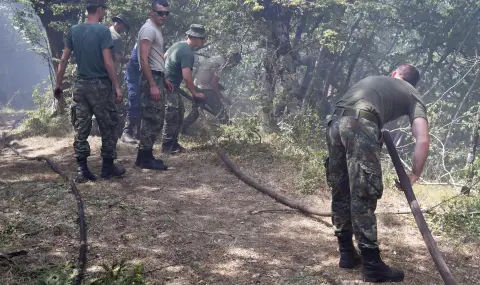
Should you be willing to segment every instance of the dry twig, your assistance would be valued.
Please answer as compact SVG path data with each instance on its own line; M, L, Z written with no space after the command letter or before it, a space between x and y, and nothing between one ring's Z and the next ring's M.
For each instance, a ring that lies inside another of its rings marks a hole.
M18 156L27 160L34 161L43 161L55 172L60 176L67 182L70 182L70 187L72 192L75 197L77 205L77 209L80 222L80 239L79 254L77 262L78 272L74 280L74 285L80 285L83 278L86 266L87 258L87 242L86 225L83 202L80 194L73 179L70 179L66 174L62 172L54 162L48 158L40 156L34 157L30 157L23 155L14 148L13 146L9 145L9 148Z

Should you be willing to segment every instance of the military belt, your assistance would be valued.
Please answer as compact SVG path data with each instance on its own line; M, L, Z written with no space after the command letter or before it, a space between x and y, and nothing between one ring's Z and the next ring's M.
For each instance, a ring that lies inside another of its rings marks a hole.
M343 107L336 107L332 115L332 116L336 116L340 117L345 116L354 117L357 119L359 118L363 118L370 121L374 123L381 129L382 125L380 121L376 115L370 112L363 110L355 108Z

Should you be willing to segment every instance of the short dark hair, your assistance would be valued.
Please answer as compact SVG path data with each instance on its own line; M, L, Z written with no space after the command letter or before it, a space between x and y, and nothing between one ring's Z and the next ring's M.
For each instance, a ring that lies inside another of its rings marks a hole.
M420 79L420 74L417 68L414 66L410 64L401 64L401 65L397 67L396 71L399 76L404 80L408 82L413 86L415 87L419 81Z
M153 0L152 3L152 9L154 9L156 5L160 5L164 7L168 7L169 5L167 0Z
M91 14L89 15L97 13L98 8L102 7L105 8L107 8L103 5L91 5L87 7L87 10L88 14Z

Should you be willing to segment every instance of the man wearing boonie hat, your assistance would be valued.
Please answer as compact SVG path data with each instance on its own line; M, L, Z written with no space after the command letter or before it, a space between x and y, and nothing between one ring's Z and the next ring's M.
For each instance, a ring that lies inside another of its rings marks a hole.
M206 39L206 33L203 25L196 24L192 24L186 34L187 36L186 41L181 41L174 44L168 49L165 56L166 60L165 67L166 78L172 84L173 88L172 92L167 92L166 112L165 121L165 128L163 136L162 152L171 154L175 154L184 150L178 142L179 133L182 127L185 109L181 97L178 91L183 80L195 100L201 100L206 96L196 90L193 80L192 72L194 64L194 58L193 49L197 49L204 46Z
M118 64L121 63L125 63L129 61L126 59L122 56L123 48L123 40L121 34L127 32L131 27L131 21L128 16L124 14L119 15L112 18L113 25L109 28L111 33L114 46L112 49L113 57L114 61Z

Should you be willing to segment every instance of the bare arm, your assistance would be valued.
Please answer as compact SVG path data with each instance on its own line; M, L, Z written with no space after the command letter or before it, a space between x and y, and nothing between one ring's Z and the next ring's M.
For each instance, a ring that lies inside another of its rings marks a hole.
M115 64L112 58L111 49L107 48L102 50L102 55L103 53L105 67L108 73L113 85L115 89L120 89L120 88L116 71Z
M59 87L62 85L63 80L67 65L68 65L68 61L70 57L71 53L71 50L67 47L65 47L63 51L62 55L58 68L58 70L56 82L56 86Z
M413 157L412 174L417 180L421 176L423 169L425 163L429 153L429 145L430 141L428 123L426 119L420 117L413 119L412 126L412 133L416 140L414 152Z
M142 40L141 39L139 49L140 47L140 59L141 67L142 71L150 86L151 87L155 87L156 85L148 60L149 55L151 50L152 43L148 40Z
M187 67L182 69L182 75L186 85L189 90L194 97L196 97L197 92L193 82L192 70L189 68Z
M124 62L124 58L122 58L121 54L117 52L112 53L114 54L115 62L122 63Z

